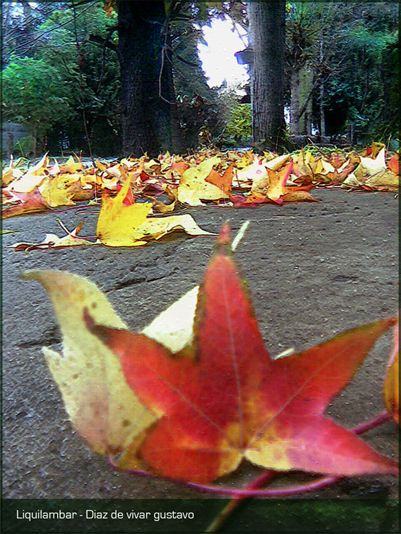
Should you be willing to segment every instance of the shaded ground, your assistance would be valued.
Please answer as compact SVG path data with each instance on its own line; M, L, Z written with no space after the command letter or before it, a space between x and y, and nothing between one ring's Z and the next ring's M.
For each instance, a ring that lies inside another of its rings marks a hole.
M60 338L49 301L39 284L21 281L18 276L26 269L50 268L67 270L90 277L106 292L120 314L135 329L140 329L186 291L199 282L213 246L213 237L187 238L181 235L138 249L113 249L94 247L49 251L15 252L7 246L19 241L42 240L47 232L60 233L55 213L6 220L3 228L19 230L17 234L3 236L3 313L4 335L3 377L4 423L3 446L4 498L155 498L159 497L200 498L200 494L168 482L137 478L112 471L103 459L92 454L70 427L57 390L52 381L41 354L44 345L57 347ZM395 313L397 309L398 253L398 201L392 193L350 193L342 191L316 190L314 196L321 199L320 203L295 203L279 207L269 204L256 209L233 209L210 207L187 210L203 228L217 233L222 222L229 218L235 230L249 217L251 224L236 254L237 259L248 280L263 335L272 355L292 346L298 350L325 339L344 329ZM382 411L382 381L391 341L390 336L384 336L376 345L354 382L330 409L330 415L350 427ZM397 481L390 477L367 477L345 481L318 494L323 497L397 496ZM381 452L394 458L397 448L394 425L389 423L366 434L365 439ZM72 229L81 218L86 221L84 234L93 233L97 212L88 210L80 213L73 210L62 215L63 222ZM252 476L254 469L244 465L238 474L227 482L242 484Z

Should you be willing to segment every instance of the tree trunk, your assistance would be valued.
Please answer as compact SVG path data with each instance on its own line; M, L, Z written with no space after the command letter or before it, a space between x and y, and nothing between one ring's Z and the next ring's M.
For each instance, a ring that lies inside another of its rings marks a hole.
M311 135L312 102L313 84L313 76L311 71L307 65L304 65L299 72L299 101L300 107L298 113L298 134ZM301 116L302 109L304 111Z
M121 75L121 106L122 150L125 155L139 156L146 152L151 156L167 150L173 150L175 137L172 126L175 109L175 99L171 63L168 50L169 36L166 22L165 5L163 0L118 0L118 32L119 38L118 51Z
M291 75L290 88L291 92L290 103L290 128L291 134L295 135L299 135L299 114L300 110L299 79L299 70L293 67L291 71Z
M324 103L325 91L325 80L322 74L320 79L319 96L319 104L320 126L320 136L325 138L326 134L325 109ZM321 32L319 42L319 57L321 64L323 64L324 58L324 39L323 32Z
M251 42L254 50L254 61L252 73L252 102L253 120L252 118L254 144L259 148L277 149L283 146L285 130L284 111L284 59L285 37L285 0L253 0L248 3Z

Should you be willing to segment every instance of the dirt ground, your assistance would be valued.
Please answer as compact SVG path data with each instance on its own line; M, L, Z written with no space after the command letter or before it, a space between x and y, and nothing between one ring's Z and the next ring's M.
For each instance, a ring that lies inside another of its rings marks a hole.
M48 251L16 252L8 246L16 242L42 240L46 233L61 233L56 221L57 215L72 229L80 219L86 221L84 234L93 234L97 211L88 209L21 217L5 221L4 228L19 232L3 235L3 489L6 498L181 498L200 498L204 495L169 482L139 478L113 471L104 459L93 454L73 431L66 417L59 394L50 377L41 352L42 345L57 348L60 338L50 303L39 284L20 280L19 275L27 269L62 269L89 277L105 291L119 313L135 329L140 329L181 295L199 282L213 247L214 237L189 238L181 234L141 248L125 249L94 247ZM212 206L181 211L193 215L199 226L217 233L223 221L230 219L233 229L238 229L243 221L250 218L251 224L236 254L240 266L248 281L262 332L271 354L276 354L289 347L306 348L340 331L396 312L398 305L398 201L393 193L362 193L320 189L313 192L319 203L292 203L280 207L269 204L256 208L237 209ZM392 338L388 334L379 341L354 381L329 409L331 416L349 427L369 418L383 409L382 394L383 376ZM345 480L335 487L318 492L320 497L358 498L372 495L397 497L397 482L393 477L370 477ZM365 439L382 453L395 458L397 449L395 425L388 423L364 435ZM245 464L237 474L224 480L225 484L242 484L251 479L256 470Z

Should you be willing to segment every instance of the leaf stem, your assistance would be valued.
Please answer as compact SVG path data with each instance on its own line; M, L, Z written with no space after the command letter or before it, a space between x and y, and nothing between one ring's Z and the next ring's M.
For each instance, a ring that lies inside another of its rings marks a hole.
M247 487L242 489L230 488L214 485L209 485L179 480L167 479L176 483L196 490L215 494L226 495L232 497L277 497L281 498L310 492L322 489L332 485L344 477L334 476L326 476L304 484L268 489L254 489ZM385 410L373 418L356 426L351 430L356 434L361 434L378 426L391 419L390 415ZM116 469L134 475L146 477L157 478L158 476L143 470L121 470L112 457L109 457L109 463Z
M226 521L238 507L242 504L244 500L250 498L246 496L236 496L231 499L226 505L217 515L210 524L205 531L205 533L215 533L219 532L219 531ZM270 470L264 472L251 482L245 489L257 489L262 487L266 485L273 479L276 474L274 471Z

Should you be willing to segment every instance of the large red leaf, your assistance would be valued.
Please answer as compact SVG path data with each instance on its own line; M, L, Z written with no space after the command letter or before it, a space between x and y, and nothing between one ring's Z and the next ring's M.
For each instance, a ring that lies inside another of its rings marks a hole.
M272 360L265 348L249 298L232 259L225 251L226 229L219 239L219 250L210 262L199 296L196 318L196 336L193 359L174 354L146 336L91 324L90 328L119 356L128 383L146 406L162 417L145 437L141 450L142 457L153 470L165 476L203 482L212 480L235 469L244 457L257 465L276 470L302 470L343 476L370 473L397 473L397 466L393 461L380 455L352 433L322 415L328 403L348 382L378 337L394 323L394 319L386 319L353 329L308 350L284 359Z
M399 323L394 328L394 340L393 349L391 353L384 384L384 399L387 410L397 423L399 423L399 349Z

